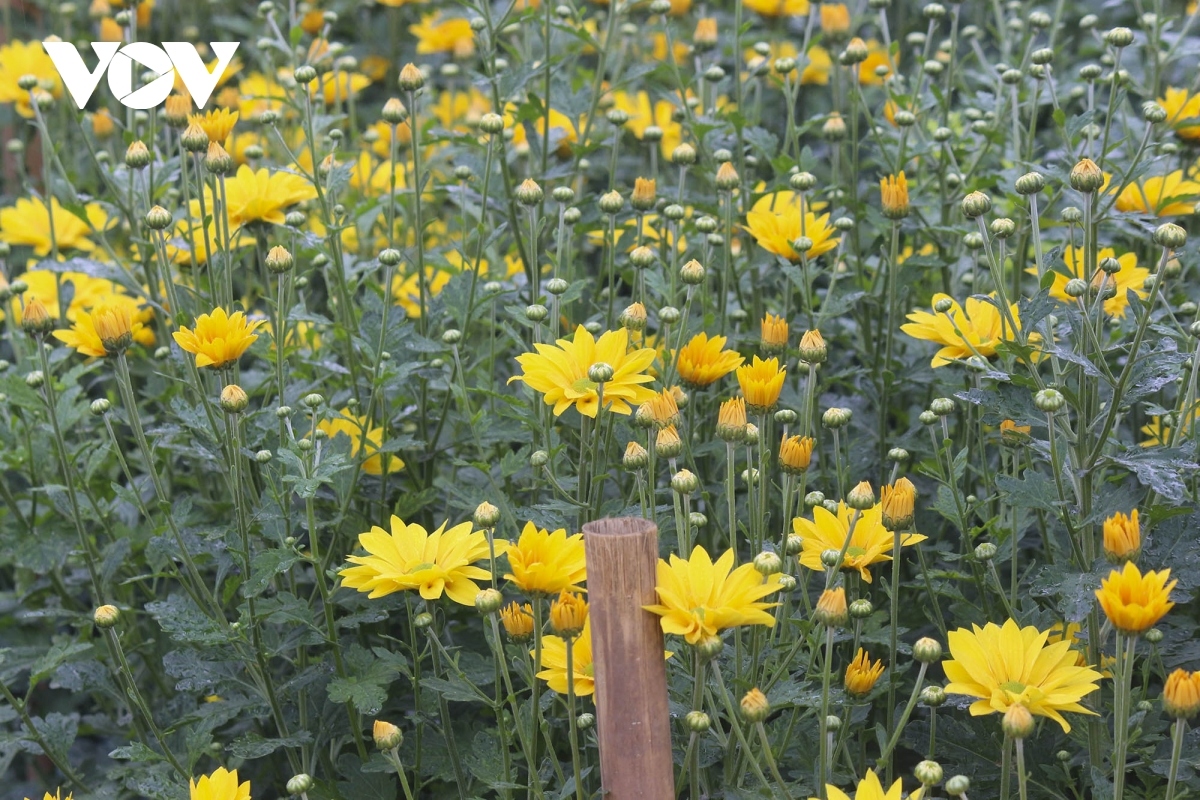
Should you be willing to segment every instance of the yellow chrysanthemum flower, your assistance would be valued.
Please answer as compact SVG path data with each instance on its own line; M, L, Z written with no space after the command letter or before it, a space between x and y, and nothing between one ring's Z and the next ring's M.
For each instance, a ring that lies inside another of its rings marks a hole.
M409 26L409 31L417 41L416 53L420 54L449 53L458 58L469 58L475 51L474 32L471 28L469 20L462 18L448 18L440 21L440 13L436 13L422 15L420 22Z
M239 85L240 98L238 109L241 118L247 120L255 120L264 112L268 110L281 114L285 112L288 94L286 89L274 78L259 72L251 72L241 79Z
M1103 302L1105 313L1116 318L1123 318L1128 307L1127 291L1132 290L1143 300L1149 294L1143 287L1150 274L1148 269L1138 266L1136 254L1131 252L1118 257L1112 248L1104 248L1097 252L1097 264L1105 258L1116 258L1122 267L1119 271L1106 277L1102 270L1096 268L1092 280L1092 286L1098 290L1103 280L1107 287L1115 287L1117 293ZM1086 268L1083 248L1069 245L1063 250L1063 259L1069 274L1055 272L1050 295L1063 302L1073 303L1077 301L1066 293L1066 285L1071 278L1085 279ZM1036 274L1036 267L1025 270L1030 274Z
M1130 635L1137 635L1151 628L1175 605L1168 597L1179 581L1170 581L1170 570L1147 571L1144 575L1133 561L1127 561L1121 570L1113 570L1096 591L1096 597L1109 620L1117 630Z
M508 546L507 553L511 572L504 576L524 592L534 595L555 595L563 591L582 592L581 584L586 580L586 561L583 535L579 533L569 536L563 528L552 532L539 528L532 522L527 522L517 542Z
M359 416L344 407L335 418L320 421L317 428L325 433L331 440L339 434L344 434L349 438L351 457L358 459L360 452L365 454L360 468L369 475L382 475L384 471L384 462L386 458L388 474L403 470L406 464L396 453L382 453L378 452L383 440L383 427L369 424L365 416Z
M40 41L12 41L0 48L0 104L13 104L18 114L28 119L34 116L30 100L30 92L20 87L19 80L26 75L32 75L38 79L39 90L49 92L54 99L62 96L62 82L56 67Z
M1141 432L1148 437L1140 443L1142 447L1165 446L1171 441L1172 428L1162 416L1152 416L1149 423L1141 427ZM1185 412L1180 417L1182 426L1180 432L1181 437L1190 437L1196 424L1200 419L1200 404L1195 404L1189 413Z
M571 676L574 694L578 697L593 695L595 691L594 670L589 620L584 622L582 632L570 642L557 635L550 635L543 638L541 655L543 668L536 677L546 682L550 689L562 695L568 694L567 647L571 647L572 655Z
M751 412L760 415L768 412L777 404L786 376L785 368L780 366L777 358L761 359L756 354L749 365L743 365L737 368L736 373L742 393Z
M305 178L296 174L279 171L272 172L266 168L255 170L243 164L234 177L226 179L225 188L228 205L227 216L231 230L256 222L284 225L286 211L290 206L317 197L316 188ZM201 219L199 200L193 200L190 211L195 220ZM206 211L210 213L214 207L211 189L206 189Z
M1162 698L1164 709L1168 716L1179 719L1190 719L1200 712L1200 672L1189 672L1183 669L1177 669L1168 676L1164 686Z
M890 788L885 791L878 777L874 771L868 771L864 777L858 784L853 798L835 786L827 784L826 789L828 800L899 800L903 797L902 780L898 778ZM908 800L921 800L924 793L924 787L920 787L908 795Z
M525 353L516 358L524 373L510 378L508 382L522 381L544 396L544 403L554 406L554 413L557 417L573 404L581 415L596 418L600 400L597 383L589 378L589 368L597 364L607 364L612 370L612 378L603 384L603 400L607 409L618 414L630 414L631 408L653 398L656 392L642 385L654 379L646 372L656 357L656 351L650 348L629 350L628 332L625 328L606 332L597 340L580 324L571 340L559 339L555 346L535 342L536 353Z
M216 307L211 314L202 314L196 319L194 331L184 327L173 333L173 338L182 349L195 355L197 367L223 368L235 362L259 336L253 332L262 322L247 319L244 313L239 311L230 315L222 307Z
M644 606L647 610L660 616L663 633L683 636L688 643L693 645L726 629L746 625L774 626L774 616L766 611L778 604L762 602L763 598L781 589L778 573L765 578L749 562L734 569L735 555L731 548L714 563L704 547L697 545L687 560L672 553L669 562L659 559L657 567L657 591L659 604Z
M416 590L425 600L437 600L444 594L459 605L473 606L480 588L476 581L490 579L490 572L473 564L489 558L490 552L486 534L482 531L472 531L472 522L465 522L448 529L446 521L431 534L417 523L407 523L394 514L390 519L390 533L377 526L359 536L359 543L368 555L347 557L347 561L357 566L343 568L340 573L344 586L366 593L372 600L399 591ZM505 540L495 540L496 551L501 554L507 545Z
M806 205L802 223L800 209L801 201L799 195L790 191L782 191L765 195L756 201L746 217L747 228L762 249L798 263L802 255L793 248L793 243L802 235L811 240L812 246L805 254L806 258L813 259L837 247L841 234L829 224L829 213L818 216Z
M338 71L327 72L310 82L309 87L316 97L326 106L331 106L349 101L352 97L356 97L360 92L371 84L371 79L365 75L357 72Z
M723 349L727 340L725 336L714 336L710 338L706 333L700 332L678 351L676 366L680 377L689 387L700 388L708 386L738 368L745 359L735 351Z
M48 792L44 793L43 800L73 800L73 795L69 792L64 799L61 795L61 788L58 788L53 795ZM27 797L23 800L30 800Z
M188 124L198 124L208 137L209 141L224 144L230 136L239 118L239 112L222 108L218 109L211 109L203 114L192 114L188 116Z
M190 794L190 800L250 800L250 782L246 781L239 784L237 770L228 771L222 766L209 775L189 780Z
M624 127L635 135L639 140L643 139L647 128L655 126L661 130L660 151L664 157L669 157L671 153L683 140L683 129L681 123L674 119L675 105L667 100L652 101L646 91L632 93L621 90L612 93L613 108L625 112L629 117Z
M1070 725L1060 712L1094 714L1079 703L1084 696L1096 690L1101 674L1090 667L1080 666L1069 641L1047 642L1050 633L1031 626L1020 628L1014 620L1008 619L1002 627L990 622L983 627L972 625L973 630L959 629L949 632L948 642L951 659L943 662L944 672L951 682L944 688L947 693L979 698L969 708L973 716L1006 712L1013 704L1023 705L1032 715L1049 717L1059 723L1064 732L1070 732Z
M100 303L90 312L80 310L71 329L54 331L54 337L88 357L105 357L116 352L116 348L110 353L104 342L122 339L125 347L143 337L144 325L133 314L137 310L136 301L130 298L113 295L110 302Z
M1200 196L1200 182L1186 179L1180 169L1164 175L1143 177L1122 189L1115 202L1116 210L1156 215L1160 217L1193 214ZM1111 182L1106 177L1105 190L1114 192L1116 187L1108 188Z
M44 200L40 198L19 198L14 205L0 210L0 240L14 246L31 246L35 255L42 257L49 255L54 241L60 250L74 249L83 252L91 252L97 247L89 237L94 229L103 230L109 217L97 203L90 203L85 206L86 221L63 207L55 197L51 199L49 214ZM51 236L50 215L53 215L53 240Z
M887 48L881 43L873 38L866 42L868 49L868 57L858 65L858 77L860 85L879 86L883 84L888 75L896 70L897 64L889 55ZM889 70L882 76L878 75L876 69L881 66L886 66Z
M809 0L747 0L744 6L766 17L779 17L802 16L809 14Z
M1141 549L1141 540L1138 510L1134 508L1129 515L1118 511L1104 520L1103 527L1103 548L1107 558L1114 564L1136 559Z
M793 531L802 537L802 548L799 558L801 566L824 573L825 567L821 560L821 552L831 549L841 551L850 532L850 524L855 512L843 503L839 503L837 515L820 506L814 507L812 521L799 516L793 520ZM874 564L892 560L894 536L883 524L881 503L876 505L859 513L842 565L843 569L856 569L867 584L873 581L868 568ZM928 538L918 533L901 534L901 547L910 546Z
M406 276L397 275L393 278L392 287L392 296L396 304L404 308L409 318L415 319L421 317L422 311L420 289L418 273L414 271ZM431 298L438 295L450 281L452 274L444 269L438 269L432 266L426 266L425 271L426 289L427 297Z
M860 646L853 661L847 665L844 677L844 686L849 695L862 696L868 694L873 688L884 671L884 665L881 659L872 663L868 654Z
M966 298L966 310L946 294L937 293L933 299L933 307L942 299L950 300L952 304L948 313L914 311L908 315L909 323L901 326L902 331L916 339L934 342L943 346L932 358L931 366L937 368L976 355L989 358L995 355L997 346L1001 341L1011 341L1013 336L998 308L990 303L972 297ZM1011 315L1020 329L1019 307L1015 303L1010 305ZM1031 336L1030 341L1036 340L1036 336Z
M1165 97L1158 98L1157 102L1167 113L1165 124L1174 130L1175 134L1183 139L1192 140L1200 139L1200 123L1195 122L1200 116L1200 94L1192 94L1185 88L1178 89L1169 87L1165 91Z

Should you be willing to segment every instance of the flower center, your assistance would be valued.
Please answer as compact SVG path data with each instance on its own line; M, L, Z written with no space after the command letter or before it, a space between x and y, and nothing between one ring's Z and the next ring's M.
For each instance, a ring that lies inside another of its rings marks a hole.
M575 392L586 393L595 391L597 387L597 384L586 377L582 377L574 382L571 387Z

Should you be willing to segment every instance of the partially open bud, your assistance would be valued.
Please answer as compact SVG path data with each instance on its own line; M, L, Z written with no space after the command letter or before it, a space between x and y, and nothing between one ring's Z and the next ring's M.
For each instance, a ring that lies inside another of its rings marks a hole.
M653 208L656 201L656 180L636 177L634 188L630 198L631 205L635 210L643 212Z
M635 441L630 441L622 458L622 465L627 471L634 472L645 468L649 462L649 453L642 445Z
M1035 725L1032 715L1024 705L1018 703L1011 705L1004 715L1002 722L1002 729L1006 736L1015 739L1024 739L1033 733Z
M407 63L401 70L398 79L398 85L403 91L414 92L422 88L425 82L425 78L421 70L412 63Z
M265 258L265 264L270 272L277 275L289 272L294 266L294 259L292 255L286 248L281 245L277 245L272 247Z
M514 643L522 643L527 641L533 636L534 622L531 606L527 604L523 607L514 601L500 611L501 622L507 634Z
M153 160L150 152L144 142L138 140L130 144L125 155L125 162L128 167L140 169L149 165Z
M403 735L399 728L391 723L378 719L374 721L372 733L375 746L380 750L386 751L398 748L403 743Z
M1176 719L1190 719L1200 712L1200 672L1189 672L1183 669L1176 669L1167 679L1164 686L1162 698L1164 712L1169 716Z
M784 437L781 442L778 458L782 471L787 474L801 474L809 469L813 449L815 442L814 438L796 435L791 437Z
M672 490L681 495L689 495L695 492L699 486L699 482L696 476L690 470L682 469L675 473L672 477L670 483Z
M814 613L814 618L818 623L830 627L837 627L845 624L848 618L848 609L844 587L823 590L818 600Z
M716 188L723 191L728 191L738 187L740 179L736 170L733 166L731 162L725 162L720 165L716 174L715 180Z
M705 269L698 260L692 259L680 268L680 277L682 282L686 285L693 286L703 283L705 278Z
M222 391L220 397L220 404L223 410L230 414L238 414L244 411L248 407L249 401L248 396L244 390L236 384L228 384Z
M1069 175L1069 184L1077 191L1088 194L1098 191L1104 185L1104 176L1098 165L1090 159L1085 157L1075 164Z
M827 358L828 350L824 339L819 330L814 329L804 332L799 345L799 355L802 361L812 364L823 363Z
M642 303L634 303L623 310L618 320L623 327L632 331L640 331L645 329L648 317L645 307Z
M551 626L557 634L565 638L573 638L581 633L586 622L588 613L588 605L580 595L563 590L557 599L551 603L550 612Z
M714 48L718 42L718 34L717 19L710 17L705 17L698 20L693 35L693 44L699 50L706 50Z
M665 458L676 458L682 451L683 445L675 426L668 426L657 433L655 444L655 452L657 456Z
M881 491L882 519L885 528L893 532L907 530L913 523L916 492L915 486L905 477L901 477L892 486L884 486Z
M886 176L880 180L882 213L885 217L892 220L898 220L906 218L909 213L909 200L908 187L905 174L902 170L895 176Z
M747 423L745 404L744 399L739 397L724 401L720 407L716 431L718 438L729 443L740 443L743 439Z
M22 329L31 336L43 336L51 331L55 324L44 304L36 297L30 297L25 303L21 321Z
M873 488L868 481L860 481L848 494L846 498L846 505L853 509L860 510L866 510L872 508L875 504L876 500Z
M526 178L514 191L514 195L518 202L526 206L531 206L536 205L542 201L544 194L542 189L538 183L531 178Z
M770 704L765 695L757 688L753 688L741 699L740 708L742 717L747 721L753 723L760 723L770 715Z
M229 153L218 142L210 142L207 148L207 152L204 161L204 167L209 173L217 175L226 175L232 168L233 164L233 160Z
M398 125L404 122L408 116L408 112L402 102L397 98L393 97L386 101L381 112L381 116L384 121L391 125Z
M1103 548L1107 559L1114 564L1121 564L1127 561L1136 561L1141 551L1140 529L1138 512L1135 508L1128 516L1118 511L1103 522Z
M132 343L132 319L128 306L104 304L94 309L91 316L93 326L106 351L110 355L114 355L124 352Z
M500 520L500 510L494 505L489 502L485 501L479 504L473 513L472 520L475 526L482 529L494 529Z

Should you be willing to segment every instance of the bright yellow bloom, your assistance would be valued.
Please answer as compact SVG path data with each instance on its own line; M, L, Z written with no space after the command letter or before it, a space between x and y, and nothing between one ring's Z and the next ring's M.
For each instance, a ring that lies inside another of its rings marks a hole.
M778 458L782 469L785 473L794 474L806 471L810 467L812 452L816 441L811 437L803 437L799 435L784 437L781 442Z
M787 321L779 316L767 313L761 321L761 333L760 338L763 348L772 351L779 351L786 348L789 335L789 327Z
M881 204L884 216L890 219L900 219L906 217L909 212L909 196L907 180L904 172L900 171L896 176L889 175L880 179L881 197ZM822 6L823 11L826 6Z
M54 331L54 338L72 348L76 349L80 355L90 356L94 359L101 359L108 356L108 350L104 349L104 345L88 312L81 311L76 314L76 320L70 328L64 331Z
M65 321L74 321L80 311L89 311L102 303L127 302L137 306L138 300L122 293L122 289L112 281L77 272L57 273L47 269L32 269L19 276L29 287L24 296L27 304L31 298L36 298L44 305L49 316L60 319L64 318L59 302L58 279L61 278L64 296L69 296L70 300L65 316ZM10 306L14 324L20 325L23 317L20 299L14 296ZM144 322L152 318L152 313L140 311L134 315ZM153 334L151 330L147 339L141 343L153 344Z
M623 91L612 92L613 108L626 112L629 118L624 126L640 140L644 138L646 129L655 125L663 131L660 146L661 155L668 158L672 152L683 140L683 126L672 117L676 106L668 100L658 100L652 102L647 92L641 91L634 94Z
M1116 629L1130 635L1140 634L1153 627L1175 604L1168 599L1178 580L1169 582L1170 570L1141 572L1133 561L1127 561L1122 570L1113 570L1096 592L1096 596L1107 617Z
M1117 511L1103 522L1103 548L1108 559L1114 563L1136 560L1141 548L1140 527L1138 517L1138 510L1134 509L1129 516Z
M399 591L417 590L425 600L436 600L444 594L459 605L473 606L480 588L476 580L490 580L490 572L473 564L488 558L490 553L486 533L472 530L472 522L465 522L448 529L446 521L431 534L416 522L408 524L393 514L390 520L390 533L377 526L359 536L359 543L368 555L347 557L347 562L357 565L340 570L343 585L365 593L373 600ZM503 552L507 541L495 540L496 552Z
M747 423L745 399L741 397L737 397L722 402L719 408L717 431L719 437L730 442L740 441L744 435Z
M1122 267L1119 271L1107 277L1101 269L1095 269L1092 280L1092 287L1098 290L1103 280L1106 287L1115 287L1117 293L1103 302L1105 313L1116 318L1123 318L1128 307L1127 291L1133 290L1139 298L1145 299L1149 294L1143 287L1150 274L1148 269L1138 266L1136 254L1131 252L1118 257L1112 248L1103 248L1097 254L1097 264L1105 258L1116 258ZM1069 245L1064 248L1062 256L1069 274L1055 272L1050 295L1063 302L1072 303L1077 301L1066 293L1066 285L1071 278L1086 279L1086 267L1083 248ZM1036 275L1036 267L1030 267L1026 272Z
M345 102L356 96L371 83L371 79L361 73L336 70L322 74L309 83L309 87L316 97L326 106L331 106Z
M570 643L558 636L552 635L544 637L542 641L542 670L537 673L537 678L546 681L549 688L558 693L564 695L568 694L567 649L570 645L572 653L571 676L574 694L578 697L593 695L595 691L594 670L590 631L590 620L584 623L581 634L573 639Z
M826 789L828 800L901 800L903 793L901 779L897 779L889 789L885 791L878 777L874 771L868 771L864 777L858 784L853 799L843 791L833 785L827 784ZM924 792L924 787L920 787L908 795L908 800L921 800Z
M669 562L659 559L657 569L657 591L659 603L645 608L661 617L661 625L664 633L683 636L689 644L695 644L728 628L746 625L774 626L774 616L766 611L778 604L762 602L763 598L781 589L778 573L764 578L749 562L734 569L735 554L731 548L714 563L705 549L697 544L687 561L672 553Z
M848 611L845 588L840 586L823 590L815 607L813 617L818 623L830 627L839 627L847 621Z
M806 206L801 224L800 199L798 195L788 190L762 196L747 214L746 221L749 232L763 249L794 262L800 262L801 254L793 248L793 244L799 237L804 236L811 240L813 245L805 254L805 258L812 259L838 247L841 234L829 224L829 214L816 215Z
M357 459L361 453L365 455L360 468L369 475L382 475L384 471L384 462L386 458L388 474L400 471L405 468L405 462L395 453L378 453L383 440L383 427L369 424L365 416L358 416L348 408L343 408L336 417L325 419L318 423L318 429L322 431L331 439L342 433L350 440L350 457Z
M834 36L844 35L850 30L851 18L849 10L845 4L839 3L822 3L820 7L820 24L823 33Z
M1190 94L1186 88L1179 89L1168 87L1165 92L1165 96L1157 100L1158 104L1163 107L1167 114L1165 124L1172 128L1177 136L1183 139L1192 140L1200 139L1200 123L1189 124L1189 121L1194 121L1200 118L1200 94Z
M393 298L395 302L406 310L409 318L419 318L422 313L418 272L414 272L406 276L397 275L393 278L392 289ZM426 266L425 270L427 298L435 297L449 282L452 276L450 272L437 269L432 266Z
M511 571L504 576L524 592L536 595L553 595L563 591L582 592L581 584L586 580L586 562L583 536L580 532L569 536L563 528L552 532L539 528L532 522L527 522L517 542L506 548Z
M282 115L286 109L287 90L274 78L258 72L252 72L242 78L239 83L240 101L238 107L240 118L248 120L255 120L268 109Z
M1165 446L1170 442L1172 434L1172 427L1166 423L1163 417L1153 416L1148 424L1141 427L1141 432L1148 437L1140 443L1142 447ZM1200 420L1200 402L1192 407L1191 412L1180 415L1182 426L1180 432L1180 437L1190 437L1195 424Z
M416 52L420 54L451 53L457 58L469 58L475 51L474 32L471 28L469 20L462 18L451 18L439 21L439 13L423 14L419 24L409 25L409 31L417 40Z
M552 601L550 609L550 618L551 626L558 635L569 637L578 635L586 623L588 616L588 605L581 595L568 591L564 589L556 600Z
M62 83L56 67L40 41L12 41L0 48L0 104L13 104L21 117L30 118L34 116L30 100L30 92L19 87L19 79L26 75L37 77L39 86L34 91L48 91L52 97L58 98L62 96Z
M644 407L650 418L659 429L678 424L680 416L678 403L673 393L669 389L664 389L639 406L639 413Z
M785 368L780 366L777 358L762 360L755 354L751 364L741 366L735 371L743 395L752 413L762 414L772 409L778 401L786 375Z
M544 403L554 406L554 413L557 417L574 404L580 414L593 418L597 416L599 401L598 385L589 378L589 368L600 363L609 365L613 372L612 378L603 384L603 397L606 409L619 414L630 414L631 405L638 405L654 397L654 391L643 385L654 379L646 372L656 357L656 351L650 348L630 350L627 329L606 332L597 340L581 324L576 330L572 340L559 339L555 346L535 342L536 353L525 353L516 358L524 373L510 378L508 382L522 381L544 396Z
M73 795L69 792L65 799L61 797L61 787L52 795L48 792L44 793L43 800L73 800ZM29 798L25 798L24 800L29 800Z
M561 158L569 157L574 143L578 141L579 131L574 120L552 107L549 114L550 132L550 149ZM528 138L527 125L532 127L534 135L540 140L545 120L543 116L539 115L527 123L517 121L517 106L510 104L506 109L504 114L506 128L513 130L513 136L510 144L518 154L528 152L530 146ZM579 125L582 126L584 121L580 120Z
M1125 187L1115 201L1116 210L1163 216L1185 215L1194 213L1197 201L1200 200L1200 182L1185 179L1181 170L1176 170L1165 175L1144 177ZM1115 192L1115 186L1106 190Z
M809 14L809 0L747 0L744 6L766 17L803 16Z
M188 116L188 124L197 124L204 130L210 142L224 144L231 134L239 118L239 112L231 112L227 109L211 109L204 114L192 114Z
M63 207L55 197L51 199L50 212L47 213L45 201L40 198L18 198L14 205L0 210L0 240L14 246L30 246L36 256L43 257L49 255L52 249L50 215L53 215L53 234L59 250L75 249L84 252L91 252L97 247L89 237L94 229L103 230L109 218L98 203L90 203L85 206L86 221Z
M281 171L271 172L266 167L256 171L243 164L234 177L226 179L225 187L228 204L228 218L231 230L256 222L284 225L286 210L297 203L315 198L317 194L315 187L305 178L299 175ZM199 201L192 201L191 213L194 219L201 219ZM210 214L214 207L211 190L206 190L206 209Z
M941 367L977 354L986 358L995 356L998 343L1012 340L1013 336L998 308L990 303L971 297L966 299L966 310L946 294L937 293L932 300L934 306L944 298L952 301L951 311L944 313L914 311L908 315L909 323L901 326L901 330L916 339L934 342L943 346L932 358L931 367ZM1018 306L1014 303L1009 307L1019 329Z
M679 350L676 364L681 380L691 388L702 388L710 385L739 367L745 359L736 351L723 349L727 341L726 336L710 336L702 332L693 337Z
M259 336L253 332L262 322L250 320L240 311L229 314L222 307L216 307L211 314L202 314L196 319L194 331L184 327L173 333L174 340L185 351L195 355L197 367L224 368L235 362Z
M855 512L843 503L839 503L837 516L821 506L814 507L812 521L799 516L793 520L793 531L802 537L802 548L799 558L801 566L823 573L826 569L821 560L821 552L830 549L841 551L850 530L850 524ZM856 569L864 581L871 583L873 579L868 568L874 564L892 560L894 536L883 524L881 503L870 508L860 512L843 559L843 569ZM928 538L918 533L901 534L901 546L911 546Z
M894 72L897 65L889 56L887 48L881 43L873 39L866 41L868 48L868 57L858 67L860 85L878 86L882 85L887 76ZM882 77L876 74L876 69L881 66L888 66L888 72Z
M960 629L949 632L948 641L951 659L943 662L944 672L951 682L944 688L947 693L979 698L969 708L973 716L1005 712L1014 704L1022 704L1032 715L1049 717L1059 723L1064 732L1070 732L1070 725L1060 712L1094 714L1079 703L1084 696L1096 690L1101 674L1090 667L1080 666L1068 640L1048 644L1049 631L1043 632L1032 626L1021 628L1010 618L1002 627L990 622L983 627L972 625L973 630Z
M532 637L535 623L531 605L527 603L523 606L514 601L500 610L500 620L510 638L518 642L525 641Z
M853 661L847 666L844 677L844 686L847 692L852 695L861 696L868 694L873 688L884 671L884 665L881 659L872 663L868 654L860 646Z
M1189 719L1200 712L1200 672L1189 672L1183 669L1176 669L1166 680L1163 691L1163 702L1164 710L1169 716L1179 719Z
M209 775L201 776L199 780L189 779L190 795L190 800L250 800L250 782L246 781L239 784L237 770L228 771L222 766Z
M881 520L886 528L890 530L901 530L912 524L916 494L916 488L907 477L901 477L893 485L886 485L882 487L880 505L882 511Z

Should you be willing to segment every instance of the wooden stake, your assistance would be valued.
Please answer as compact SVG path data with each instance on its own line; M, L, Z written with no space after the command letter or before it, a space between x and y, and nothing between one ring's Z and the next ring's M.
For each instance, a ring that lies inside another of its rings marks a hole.
M673 800L675 793L663 638L658 617L642 608L656 602L657 526L641 517L596 520L583 526L587 560L589 613L596 688L597 722L602 786L605 800Z

